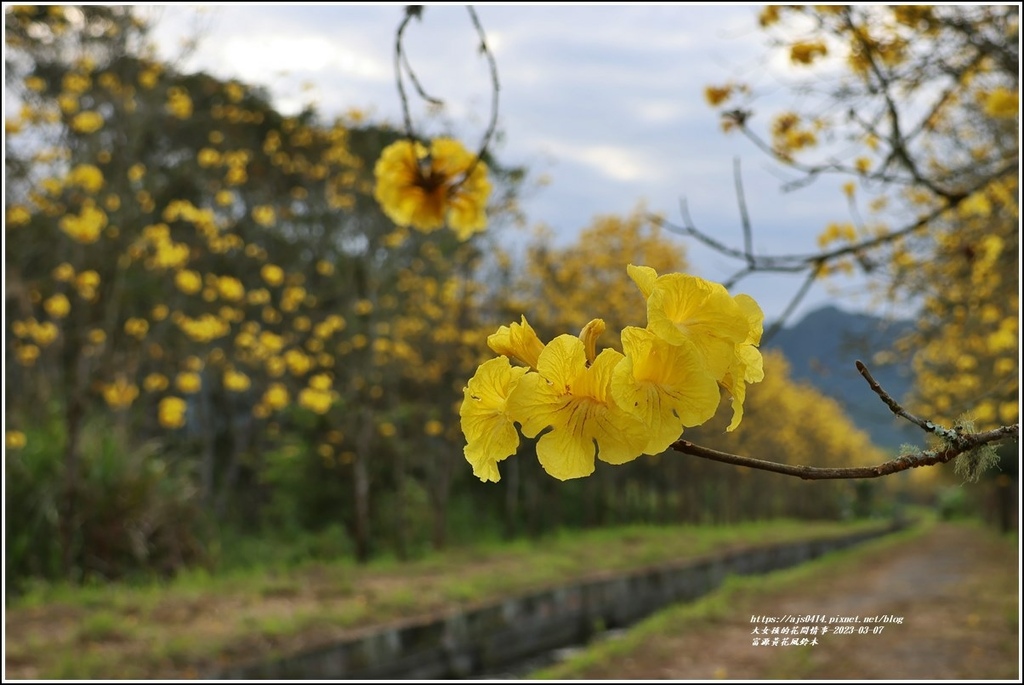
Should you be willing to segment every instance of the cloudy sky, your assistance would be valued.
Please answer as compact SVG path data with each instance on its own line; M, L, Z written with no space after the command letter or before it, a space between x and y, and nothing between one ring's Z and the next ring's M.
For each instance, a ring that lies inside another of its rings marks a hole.
M568 242L598 214L627 214L640 203L680 223L679 200L685 197L697 226L724 242L740 247L742 239L733 179L733 158L740 158L756 250L766 253L812 252L817 235L829 221L849 220L839 178L828 178L800 191L783 194L780 188L787 175L742 137L722 134L716 113L703 101L704 86L739 79L755 84L766 110L788 102L786 86L798 77L784 60L769 60L754 6L482 6L476 9L497 61L501 86L499 127L504 135L495 152L506 163L527 165L535 178L545 175L550 183L531 192L523 204L531 224L546 223L560 241ZM201 69L267 87L282 110L296 111L311 101L329 117L353 108L368 110L374 119L399 123L402 115L393 72L394 36L404 10L399 5L240 5L147 7L157 22L154 34L163 57L180 60L184 69ZM452 132L474 148L482 138L490 115L491 88L487 62L476 50L477 38L464 5L427 6L421 21L408 26L405 45L410 61L428 93L446 102L442 115L430 117L419 102L412 109L417 130L429 134ZM760 276L744 279L736 290L753 293L770 319L780 314L801 283L799 276ZM846 309L866 308L862 284L847 279L830 288L815 285L796 317L831 301ZM708 279L725 280L740 266L734 261L687 243L693 271ZM199 33L198 47L181 60L183 40Z

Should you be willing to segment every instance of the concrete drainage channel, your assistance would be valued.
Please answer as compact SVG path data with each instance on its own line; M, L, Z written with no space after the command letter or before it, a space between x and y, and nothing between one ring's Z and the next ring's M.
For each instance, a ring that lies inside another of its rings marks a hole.
M543 664L554 660L555 650L587 643L603 629L619 629L673 603L695 599L717 588L728 574L759 574L793 566L833 551L840 550L903 528L904 524L895 523L887 527L838 537L791 542L730 552L677 564L637 570L606 578L588 580L459 611L443 618L392 626L353 639L277 659L233 666L207 676L212 679L248 680L437 679L496 677L520 671L523 663Z

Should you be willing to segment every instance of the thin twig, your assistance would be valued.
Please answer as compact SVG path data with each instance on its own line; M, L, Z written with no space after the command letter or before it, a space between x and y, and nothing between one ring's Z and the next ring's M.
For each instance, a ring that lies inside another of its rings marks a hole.
M402 43L404 31L413 17L419 18L421 10L415 11L410 8L406 8L406 12L396 32L394 61L396 82L397 88L401 103L406 134L410 142L415 142L415 136L413 131L408 99L406 94L402 77L402 66L404 59Z
M751 222L748 213L743 188L740 161L740 157L734 158L734 181L741 218L741 222L744 238L744 250L748 265L752 267L757 263L753 253Z
M453 185L453 191L469 179L476 167L480 162L496 130L499 107L499 96L500 86L498 78L496 61L488 46L485 32L473 7L467 4L468 12L480 39L480 50L488 59L492 84L492 91L491 114L489 124L474 160L460 180Z
M412 83L420 97L431 104L437 106L444 106L443 100L431 96L426 92L415 73L408 59L408 56L403 50L402 57L406 72L409 76Z
M811 286L818 277L821 269L819 266L810 272L798 291L791 300L781 315L774 321L772 325L762 336L760 343L762 345L774 337L809 291Z
M926 421L908 412L893 398L887 393L873 377L869 370L860 360L856 360L855 364L858 371L866 380L871 388L889 408L895 415L905 419L918 426L927 432L932 433L943 433L944 429L929 421Z

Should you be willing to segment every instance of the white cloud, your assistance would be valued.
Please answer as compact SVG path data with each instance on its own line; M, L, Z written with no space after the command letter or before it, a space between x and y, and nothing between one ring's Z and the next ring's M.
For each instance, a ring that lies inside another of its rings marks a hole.
M500 124L506 140L495 152L508 164L525 164L535 172L551 171L552 184L522 200L530 220L555 226L567 241L597 214L628 212L642 196L649 199L649 208L678 218L678 197L686 196L698 225L734 244L741 240L732 173L732 158L743 157L747 203L755 226L755 242L769 252L814 250L816 234L827 221L846 218L837 184L825 184L783 197L769 163L746 140L721 134L716 113L703 102L703 86L739 78L767 88L759 113L775 106L775 98L790 95L784 83L797 75L791 65L768 61L764 34L757 28L756 8L717 6L521 6L483 5L476 8L497 59L501 89ZM394 33L402 17L400 6L347 5L214 7L207 15L207 34L187 66L268 86L278 106L291 113L314 98L328 120L352 107L373 107L377 120L402 121L393 70ZM411 22L406 35L408 56L427 92L447 102L443 116L430 119L409 86L414 126L425 135L448 130L476 145L489 117L491 89L487 61L479 54L473 28L462 6L428 6L422 21ZM189 35L190 10L167 6L158 36L164 55L172 55L179 35ZM726 278L736 265L719 256L705 255L696 263L707 278ZM799 283L782 277L781 289L788 294ZM307 80L316 88L305 94L300 87Z
M605 177L614 181L633 183L652 182L658 180L662 173L661 165L638 148L625 146L604 144L582 144L558 139L536 140L537 145L558 158L578 163L592 168Z

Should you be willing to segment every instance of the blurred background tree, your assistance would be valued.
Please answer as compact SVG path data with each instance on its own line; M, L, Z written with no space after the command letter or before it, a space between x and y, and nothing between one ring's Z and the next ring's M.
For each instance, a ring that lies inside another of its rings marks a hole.
M831 260L827 270L862 271L881 294L917 316L917 330L880 359L912 361L917 383L913 408L933 420L951 425L961 412L971 412L981 430L1018 421L1019 219L1019 10L1018 6L770 6L761 11L760 22L775 52L808 75L785 87L798 97L799 107L771 113L757 111L758 91L748 83L731 83L706 90L711 105L724 108L723 128L740 129L757 145L795 174L785 187L793 190L832 175L847 178L841 187L849 202L849 220L828 225L818 240L823 252L845 251Z
M874 362L905 365L913 369L914 391L904 405L919 415L948 426L968 416L979 431L1019 421L1019 6L768 6L758 19L769 40L771 57L783 58L807 74L783 85L799 105L770 113L758 107L759 89L750 83L734 82L706 89L708 102L723 109L723 129L740 131L791 173L784 187L790 191L838 175L849 206L847 218L828 225L819 238L824 273L862 272L881 301L916 319L916 329L887 348L875 351ZM940 469L915 469L914 478L934 484ZM1003 460L1003 482L1018 474L1017 460Z

